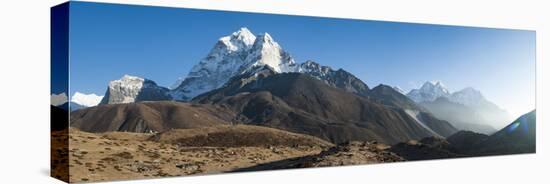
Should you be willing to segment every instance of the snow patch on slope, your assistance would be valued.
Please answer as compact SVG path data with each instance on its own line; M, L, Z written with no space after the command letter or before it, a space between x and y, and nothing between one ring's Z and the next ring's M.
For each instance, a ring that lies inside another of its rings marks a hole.
M434 131L424 123L424 121L419 116L420 112L415 110L407 109L405 109L406 114L407 114L412 118L421 126L427 130L434 135L440 137L444 137Z
M405 91L401 88L398 86L393 86L392 88L396 91L400 93L405 95Z

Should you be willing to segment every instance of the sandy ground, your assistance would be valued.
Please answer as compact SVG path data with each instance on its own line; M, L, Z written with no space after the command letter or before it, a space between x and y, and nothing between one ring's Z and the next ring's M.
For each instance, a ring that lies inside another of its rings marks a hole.
M324 167L355 165L371 164L406 161L403 158L389 151L389 146L375 142L355 142L340 144L324 150L318 154L299 157L273 162L262 164L247 168L239 169L236 171L252 171L265 170L282 169L301 168Z
M103 133L90 133L71 128L68 136L62 136L61 132L52 134L52 163L56 163L52 171L52 175L71 182L87 182L152 178L163 177L264 170L352 165L403 161L403 159L388 150L389 146L373 142L357 142L335 145L314 137L263 127L247 126L219 126L203 129L180 129L158 134L117 132ZM61 147L68 142L69 149Z
M193 147L150 141L151 134L122 133L94 134L71 129L69 139L70 146L69 153L70 182L78 182L134 179L203 174L220 173L285 159L317 154L324 149L318 146L304 146L290 147L286 146L246 147Z

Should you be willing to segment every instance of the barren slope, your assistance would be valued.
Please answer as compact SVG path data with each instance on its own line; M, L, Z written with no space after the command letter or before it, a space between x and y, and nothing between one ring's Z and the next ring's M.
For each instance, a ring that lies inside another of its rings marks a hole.
M291 158L317 154L323 150L329 148L331 144L314 137L296 134L263 127L239 125L234 127L224 126L213 128L200 128L181 130L173 130L160 134L117 132L101 133L90 133L71 128L69 140L69 158L70 182L91 181L116 180L199 174L228 172L236 169L250 167L260 164ZM229 144L219 144L220 141Z

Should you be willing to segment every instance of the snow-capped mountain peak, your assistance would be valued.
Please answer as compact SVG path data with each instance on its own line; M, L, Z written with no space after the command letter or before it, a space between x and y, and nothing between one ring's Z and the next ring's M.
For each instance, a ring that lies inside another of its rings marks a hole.
M111 87L119 86L136 87L141 88L145 80L146 79L135 76L128 75L124 75L121 79L117 80L111 81L109 85Z
M300 64L296 64L296 68L291 71L307 74L322 81L327 84L334 87L343 89L346 91L363 96L366 96L369 90L368 86L359 79L352 74L342 69L334 70L330 67L321 65L313 61L309 60Z
M126 103L135 102L135 99L141 90L144 85L145 80L146 79L135 76L128 75L124 75L121 79L110 81L108 87L108 91L107 91L105 96L109 97L114 96L113 93L117 93L120 98L115 99L117 100L112 100L108 102L105 100L109 100L108 98L104 98L106 99L102 100L110 104L113 103Z
M424 83L420 90L424 92L432 93L432 92L437 94L446 95L450 94L448 90L444 84L440 81L431 81Z
M169 100L168 89L163 87L158 86L154 81L139 77L135 76L128 75L124 75L121 79L111 81L106 92L105 96L100 103L105 104L109 104L128 103L141 101L154 100Z
M317 77L324 77L328 75L330 73L335 71L330 67L328 66L323 66L311 60L307 60L307 61L299 65L299 66L296 70L296 72L314 74L319 76Z
M71 102L75 103L82 106L88 107L95 106L99 104L103 98L103 96L100 96L93 93L89 94L79 93L81 92L76 92L72 95L71 100Z
M212 52L208 55L214 55L218 54L222 55L227 53L240 51L249 49L254 43L256 39L256 36L250 32L251 31L244 27L237 30L239 31L234 32L230 35L226 36L220 38L218 42L215 46L211 51Z
M458 103L469 106L474 106L485 102L486 100L479 90L469 87L468 87L458 91L451 94L450 100L456 103Z
M416 102L433 101L438 98L441 97L446 97L450 96L450 94L448 90L445 86L441 81L429 81L424 83L420 89L414 89L410 91L407 95L411 99Z
M221 87L231 78L235 76L247 73L255 73L266 67L276 73L298 72L308 74L332 86L341 88L357 94L366 95L368 90L368 86L351 74L341 69L337 70L333 70L329 67L320 65L312 61L307 61L298 65L290 54L281 47L269 33L265 33L255 36L246 28L241 28L240 30L229 35L221 38L207 56L194 66L182 82L175 82L179 85L171 89L170 93L174 100L189 100L196 96Z
M279 44L267 33L261 35L255 36L246 28L242 28L228 36L221 37L209 54L196 65L191 70L182 82L170 92L172 96L175 100L187 100L205 92L221 87L232 77L255 69L265 65L270 66L276 72L290 72L296 70L295 62L289 54L283 50Z
M435 100L440 97L445 97L452 102L468 106L475 106L481 104L485 104L489 103L484 97L480 91L471 87L468 87L456 92L451 93L445 86L441 81L429 81L424 83L420 89L414 89L410 91L407 95L411 99L416 102L431 102Z
M433 81L429 81L425 82L428 83L432 85L444 87L444 84L439 80L431 80Z
M248 45L252 45L254 42L256 38L254 34L247 28L245 27L243 27L238 30L238 31L233 33L232 35L235 39L240 40L241 40Z
M139 77L125 74L121 79L111 81L109 84L109 88L116 89L136 89L134 90L150 87L158 87L156 83L154 81Z
M262 66L267 65L271 67L276 73L290 72L295 70L295 63L294 59L290 55L290 54L283 50L279 44L273 40L273 38L267 33L257 36L256 40L245 61L244 71L246 71L257 66Z
M262 33L264 34L260 34L256 39L258 40L255 43L259 45L265 46L266 45L272 45L278 47L279 47L278 43L275 42L269 33Z
M120 79L111 81L105 96L101 101L102 104L123 103L127 103L150 100L166 100L187 101L201 94L220 88L225 84L233 77L245 74L255 75L267 68L274 73L282 73L297 72L306 74L322 81L331 86L343 89L349 92L364 96L368 94L369 87L359 79L350 73L342 69L334 70L327 66L323 66L315 62L310 60L300 64L297 64L290 54L283 49L268 32L256 36L248 29L244 27L228 35L220 37L208 54L195 65L191 69L187 75L178 79L170 89L158 86L153 81L135 76L125 75Z

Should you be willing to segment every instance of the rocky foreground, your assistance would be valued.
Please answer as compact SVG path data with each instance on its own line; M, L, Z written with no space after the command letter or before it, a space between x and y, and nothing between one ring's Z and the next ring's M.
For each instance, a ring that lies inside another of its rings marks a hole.
M52 150L53 158L60 158L55 163L67 163L70 170L69 182L79 182L117 180L220 173L229 172L308 167L315 167L393 162L404 160L400 157L387 151L388 146L371 142L355 142L339 145L335 145L314 137L262 127L239 125L182 130L175 130L162 133L129 133L125 132L93 133L84 132L73 128L69 130L69 148L65 151ZM62 136L57 136L51 143L62 144L67 138ZM254 144L250 141L240 143L233 140L258 140ZM68 154L68 161L62 158Z
M340 144L324 150L318 154L301 157L292 158L264 164L260 164L252 167L234 170L237 171L250 171L267 170L282 169L301 168L324 167L338 166L355 165L369 164L393 162L406 161L403 158L389 151L390 146L383 144L379 144L375 141L365 142L359 142L355 141L353 142Z
M233 172L352 165L394 162L409 160L422 160L525 153L535 153L535 111L521 117L502 130L490 136L462 131L446 139L438 137L427 137L418 141L412 140L396 144L391 146L374 141L350 142L334 144L313 136L295 133L267 127L247 125L223 125L185 129L172 129L159 133L136 133L120 132L90 133L73 128L52 132L52 176L70 182L76 182L131 179Z

